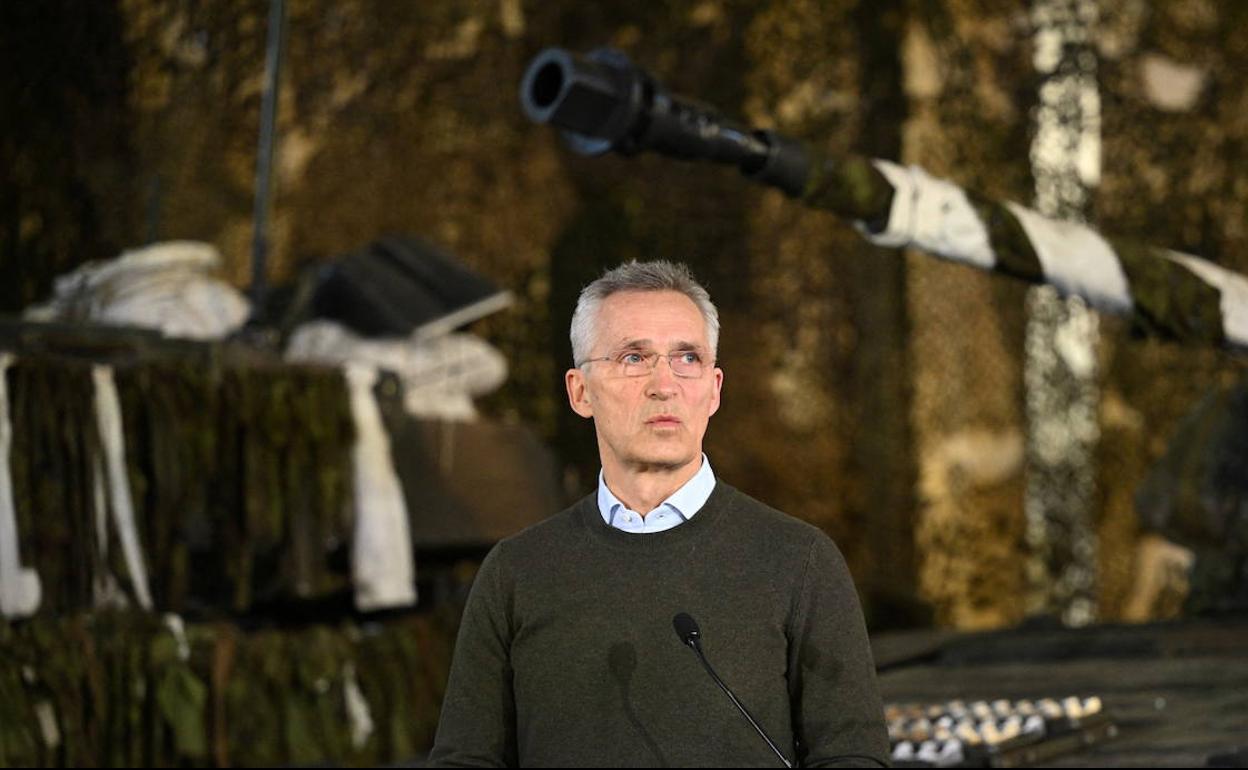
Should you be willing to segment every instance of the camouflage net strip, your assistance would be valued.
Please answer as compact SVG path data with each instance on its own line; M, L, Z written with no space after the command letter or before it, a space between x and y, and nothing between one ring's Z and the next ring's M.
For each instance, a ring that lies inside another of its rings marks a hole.
M433 615L408 615L382 623L326 625L247 631L229 623L182 624L178 616L116 610L0 624L0 767L131 766L303 766L316 763L371 765L418 759L431 745L449 667L458 611L450 606Z
M335 369L232 360L210 345L193 355L134 355L112 359L125 442L125 469L133 499L135 526L151 585L153 606L161 611L211 613L245 612L272 602L318 598L349 590L351 459L354 431L343 375ZM136 594L116 526L100 526L94 491L101 450L93 404L92 360L43 352L17 355L7 374L12 430L11 475L21 560L38 573L44 589L39 613L60 613L125 603Z

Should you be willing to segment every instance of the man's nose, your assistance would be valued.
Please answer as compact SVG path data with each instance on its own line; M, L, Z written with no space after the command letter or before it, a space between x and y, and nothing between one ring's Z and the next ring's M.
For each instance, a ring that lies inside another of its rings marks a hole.
M674 394L677 389L677 379L672 369L670 359L660 354L657 358L648 378L648 392L666 397Z

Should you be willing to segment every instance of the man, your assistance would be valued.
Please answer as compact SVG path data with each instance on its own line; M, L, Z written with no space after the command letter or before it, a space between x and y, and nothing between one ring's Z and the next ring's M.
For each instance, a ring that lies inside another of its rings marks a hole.
M673 629L673 616L688 612L701 627L703 649L710 663L789 760L808 765L883 766L887 760L887 738L861 611L842 556L822 531L761 504L715 478L701 445L710 417L719 409L723 372L715 364L719 323L716 308L685 267L666 262L631 263L615 268L583 290L570 326L575 367L564 375L571 409L595 423L602 466L597 494L497 545L483 563L465 610L430 765L646 766L780 766L780 761L716 685Z

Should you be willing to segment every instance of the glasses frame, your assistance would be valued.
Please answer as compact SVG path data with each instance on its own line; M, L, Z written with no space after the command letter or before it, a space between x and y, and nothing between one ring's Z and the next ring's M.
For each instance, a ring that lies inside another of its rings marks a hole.
M618 376L631 379L648 376L656 370L660 358L666 359L673 376L683 379L693 380L702 378L709 369L714 369L715 361L701 361L702 371L696 375L690 375L678 373L672 362L673 357L694 353L700 356L704 355L701 351L688 349L667 353L628 348L606 356L590 358L584 360L577 364L577 369L589 363L605 361L615 363L621 366ZM634 354L641 355L647 363L647 369L644 373L632 374L627 374L622 371L623 365L619 359L628 354Z

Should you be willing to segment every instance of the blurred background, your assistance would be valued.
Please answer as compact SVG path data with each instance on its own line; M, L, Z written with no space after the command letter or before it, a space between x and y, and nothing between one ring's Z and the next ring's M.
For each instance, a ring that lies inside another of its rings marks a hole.
M829 153L855 153L911 164L980 192L1248 273L1248 4L1199 0L1033 3L1002 0L810 0L556 3L519 0L287 0L277 96L263 296L252 291L258 155L270 8L266 2L57 1L0 3L0 312L5 313L20 563L40 571L43 602L0 634L11 669L4 701L28 710L0 749L7 764L379 762L405 760L428 749L458 608L476 562L493 541L593 490L599 465L592 427L567 409L561 378L571 359L566 328L580 287L628 258L687 261L720 306L725 393L705 449L723 480L830 533L848 559L872 631L982 632L1040 622L1051 628L1162 621L1243 607L1248 513L1244 354L1158 339L1123 319L1094 314L1009 278L865 242L849 223L751 183L730 169L652 156L581 158L519 110L518 87L527 62L544 47L618 47L668 86L756 127L775 129ZM409 520L419 598L369 613L347 600L352 438L363 430L338 371L281 357L301 321L300 288L387 234L415 235L511 300L463 327L506 363L466 410L402 408L404 382L382 375L376 390ZM251 327L201 344L95 334L64 313L43 327L22 312L53 297L56 277L149 244L188 239L217 249L216 280L256 299ZM114 565L123 604L138 605L132 561L118 568L118 536L91 529L96 417L90 412L92 365L115 366L138 537L151 575L151 615L101 614L100 565ZM100 660L148 672L155 699L74 685L98 660L78 655L85 643ZM301 680L311 695L279 716L225 722L224 713ZM370 674L359 644L408 667L411 688L393 691L393 667ZM190 653L167 652L165 611L187 617ZM368 735L324 736L361 724L349 690L371 705ZM342 704L318 706L317 682L331 682ZM289 545L309 520L319 527L309 543ZM140 657L111 640L142 638ZM142 714L173 714L148 730Z

